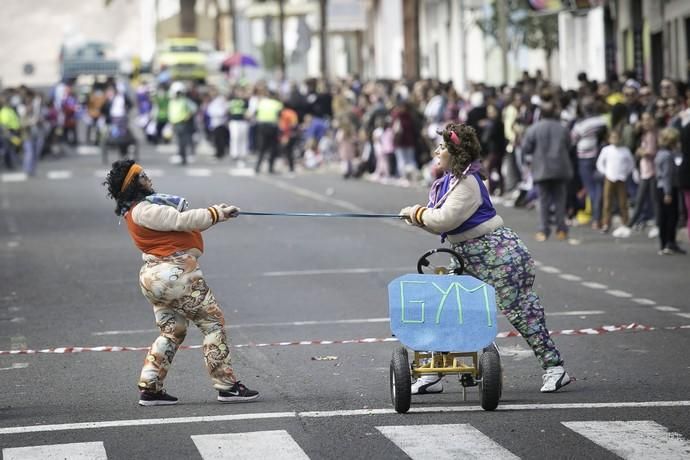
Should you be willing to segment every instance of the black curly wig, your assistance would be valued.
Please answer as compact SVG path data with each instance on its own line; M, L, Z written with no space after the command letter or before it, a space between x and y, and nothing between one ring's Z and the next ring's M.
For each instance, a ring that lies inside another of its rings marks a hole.
M461 123L448 123L443 130L438 133L442 135L446 148L450 155L450 159L449 164L451 173L456 176L460 176L471 163L480 159L481 151L481 147L475 131L472 127ZM456 134L459 143L455 143L452 138L452 133Z
M107 196L116 200L115 214L119 216L124 215L133 203L143 200L147 196L155 192L154 191L141 185L138 174L126 189L121 192L120 190L130 168L135 162L134 160L119 160L114 162L103 184L108 189Z

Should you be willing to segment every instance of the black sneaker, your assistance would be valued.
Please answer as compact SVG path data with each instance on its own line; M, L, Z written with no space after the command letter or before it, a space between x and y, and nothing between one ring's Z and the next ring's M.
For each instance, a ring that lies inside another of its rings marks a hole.
M249 389L244 385L237 381L230 390L219 390L217 400L223 403L228 403L247 402L255 400L259 397L259 392Z
M676 244L673 244L666 247L669 249L674 253L677 254L687 254L687 251L683 249Z
M172 405L177 404L178 398L168 394L165 390L161 390L157 393L143 390L140 391L139 405L144 406Z

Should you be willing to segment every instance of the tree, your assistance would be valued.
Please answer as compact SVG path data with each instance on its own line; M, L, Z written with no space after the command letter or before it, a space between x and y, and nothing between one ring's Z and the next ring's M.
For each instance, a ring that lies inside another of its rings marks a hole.
M554 50L558 48L558 20L556 14L539 16L535 15L528 15L523 19L519 23L524 32L523 44L528 47L534 49L542 49L545 51L547 60L550 58Z
M321 73L323 78L328 78L328 59L327 55L328 39L328 25L327 20L328 16L327 12L328 6L328 0L319 0L320 30L320 63Z
M180 33L183 35L196 35L196 11L195 13L196 0L180 0L180 12L179 21Z
M196 11L195 13L196 0L179 0L180 10L179 21L180 33L184 35L196 35ZM111 5L114 0L104 0L105 8Z
M507 47L509 51L518 46L523 45L533 49L544 49L548 62L554 50L558 48L558 20L556 14L540 15L532 13L527 0L494 0L498 1L505 1L510 12L507 17L506 32L508 36ZM496 3L492 3L490 15L479 18L476 23L483 33L494 38L498 44L500 36L499 18L497 12Z

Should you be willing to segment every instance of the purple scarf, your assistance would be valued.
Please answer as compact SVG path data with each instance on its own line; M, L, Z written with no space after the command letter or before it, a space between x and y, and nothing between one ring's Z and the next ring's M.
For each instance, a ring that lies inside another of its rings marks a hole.
M450 185L454 180L457 177L451 173L445 173L442 177L434 181L429 192L429 201L427 205L428 208L434 208L440 203L447 193L450 187ZM481 163L478 161L474 161L467 166L461 177L463 177L474 174L481 170Z

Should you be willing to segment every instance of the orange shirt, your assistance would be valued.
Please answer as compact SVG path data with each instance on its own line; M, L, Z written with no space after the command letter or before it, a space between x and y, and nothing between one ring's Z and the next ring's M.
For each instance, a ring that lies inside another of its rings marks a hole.
M178 252L196 248L203 253L203 239L200 231L158 231L149 229L139 225L134 222L131 216L131 212L136 205L134 205L124 216L131 237L136 247L140 249L143 253L150 254L160 257L168 256Z
M278 125L280 130L280 139L281 143L287 143L291 136L293 135L294 129L299 123L299 119L297 114L294 110L285 108L281 111Z

